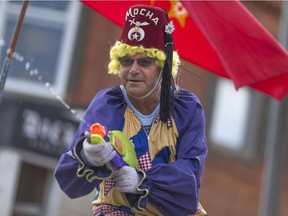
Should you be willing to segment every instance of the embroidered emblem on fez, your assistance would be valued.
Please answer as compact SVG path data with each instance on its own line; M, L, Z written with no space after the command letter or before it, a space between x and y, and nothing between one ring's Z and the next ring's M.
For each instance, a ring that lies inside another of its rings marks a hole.
M146 26L150 24L147 22L142 22L142 23L138 21L135 22L135 19L131 20L129 20L130 24L131 25L135 25L135 27L131 28L128 33L128 39L132 41L133 40L139 41L143 40L144 36L145 38L145 33L143 29L142 30L141 26Z

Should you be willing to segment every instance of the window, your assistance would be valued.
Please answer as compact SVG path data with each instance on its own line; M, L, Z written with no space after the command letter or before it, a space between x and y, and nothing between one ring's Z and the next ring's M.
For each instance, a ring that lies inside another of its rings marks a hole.
M212 142L216 145L222 146L234 150L241 150L244 146L245 142L246 132L248 121L248 117L249 93L248 89L241 89L236 92L235 88L232 82L227 80L222 79L218 80L216 88L214 109L213 109L211 126L210 135Z
M48 97L52 98L56 95L51 93L51 89L59 95L64 95L70 68L73 48L79 17L81 3L76 1L30 1L26 13L17 43L13 60L12 60L5 87L5 91L9 91L43 97ZM6 52L9 47L12 36L22 5L22 1L0 1L0 63L2 66L6 56Z

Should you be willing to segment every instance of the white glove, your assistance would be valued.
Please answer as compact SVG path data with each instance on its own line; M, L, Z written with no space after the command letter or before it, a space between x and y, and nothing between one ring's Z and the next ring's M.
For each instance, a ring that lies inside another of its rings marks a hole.
M83 151L85 159L92 165L96 167L98 167L102 166L110 161L116 155L116 151L113 148L110 142L103 143L99 144L90 144L86 138L83 143Z
M114 172L114 177L116 189L120 192L125 193L131 193L138 194L142 192L137 191L137 185L138 185L141 178L141 177L136 171L134 168L126 166L124 166L118 170Z

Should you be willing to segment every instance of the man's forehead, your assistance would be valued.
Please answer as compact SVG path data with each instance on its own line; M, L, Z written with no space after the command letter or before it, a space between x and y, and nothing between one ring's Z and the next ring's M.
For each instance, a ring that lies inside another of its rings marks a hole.
M147 56L146 52L142 52L144 53L138 53L134 55L127 55L127 57L130 57L135 59L138 58L147 57Z

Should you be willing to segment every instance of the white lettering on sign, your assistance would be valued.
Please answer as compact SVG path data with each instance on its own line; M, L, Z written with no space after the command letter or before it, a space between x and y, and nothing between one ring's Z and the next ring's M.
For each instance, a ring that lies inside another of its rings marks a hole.
M37 111L29 109L25 109L23 112L23 119L24 119L22 127L22 135L26 138L30 140L34 140L40 143L47 142L51 145L55 147L60 146L64 146L68 147L71 143L75 133L76 129L74 125L70 121L56 120L52 120L47 117L41 116Z

